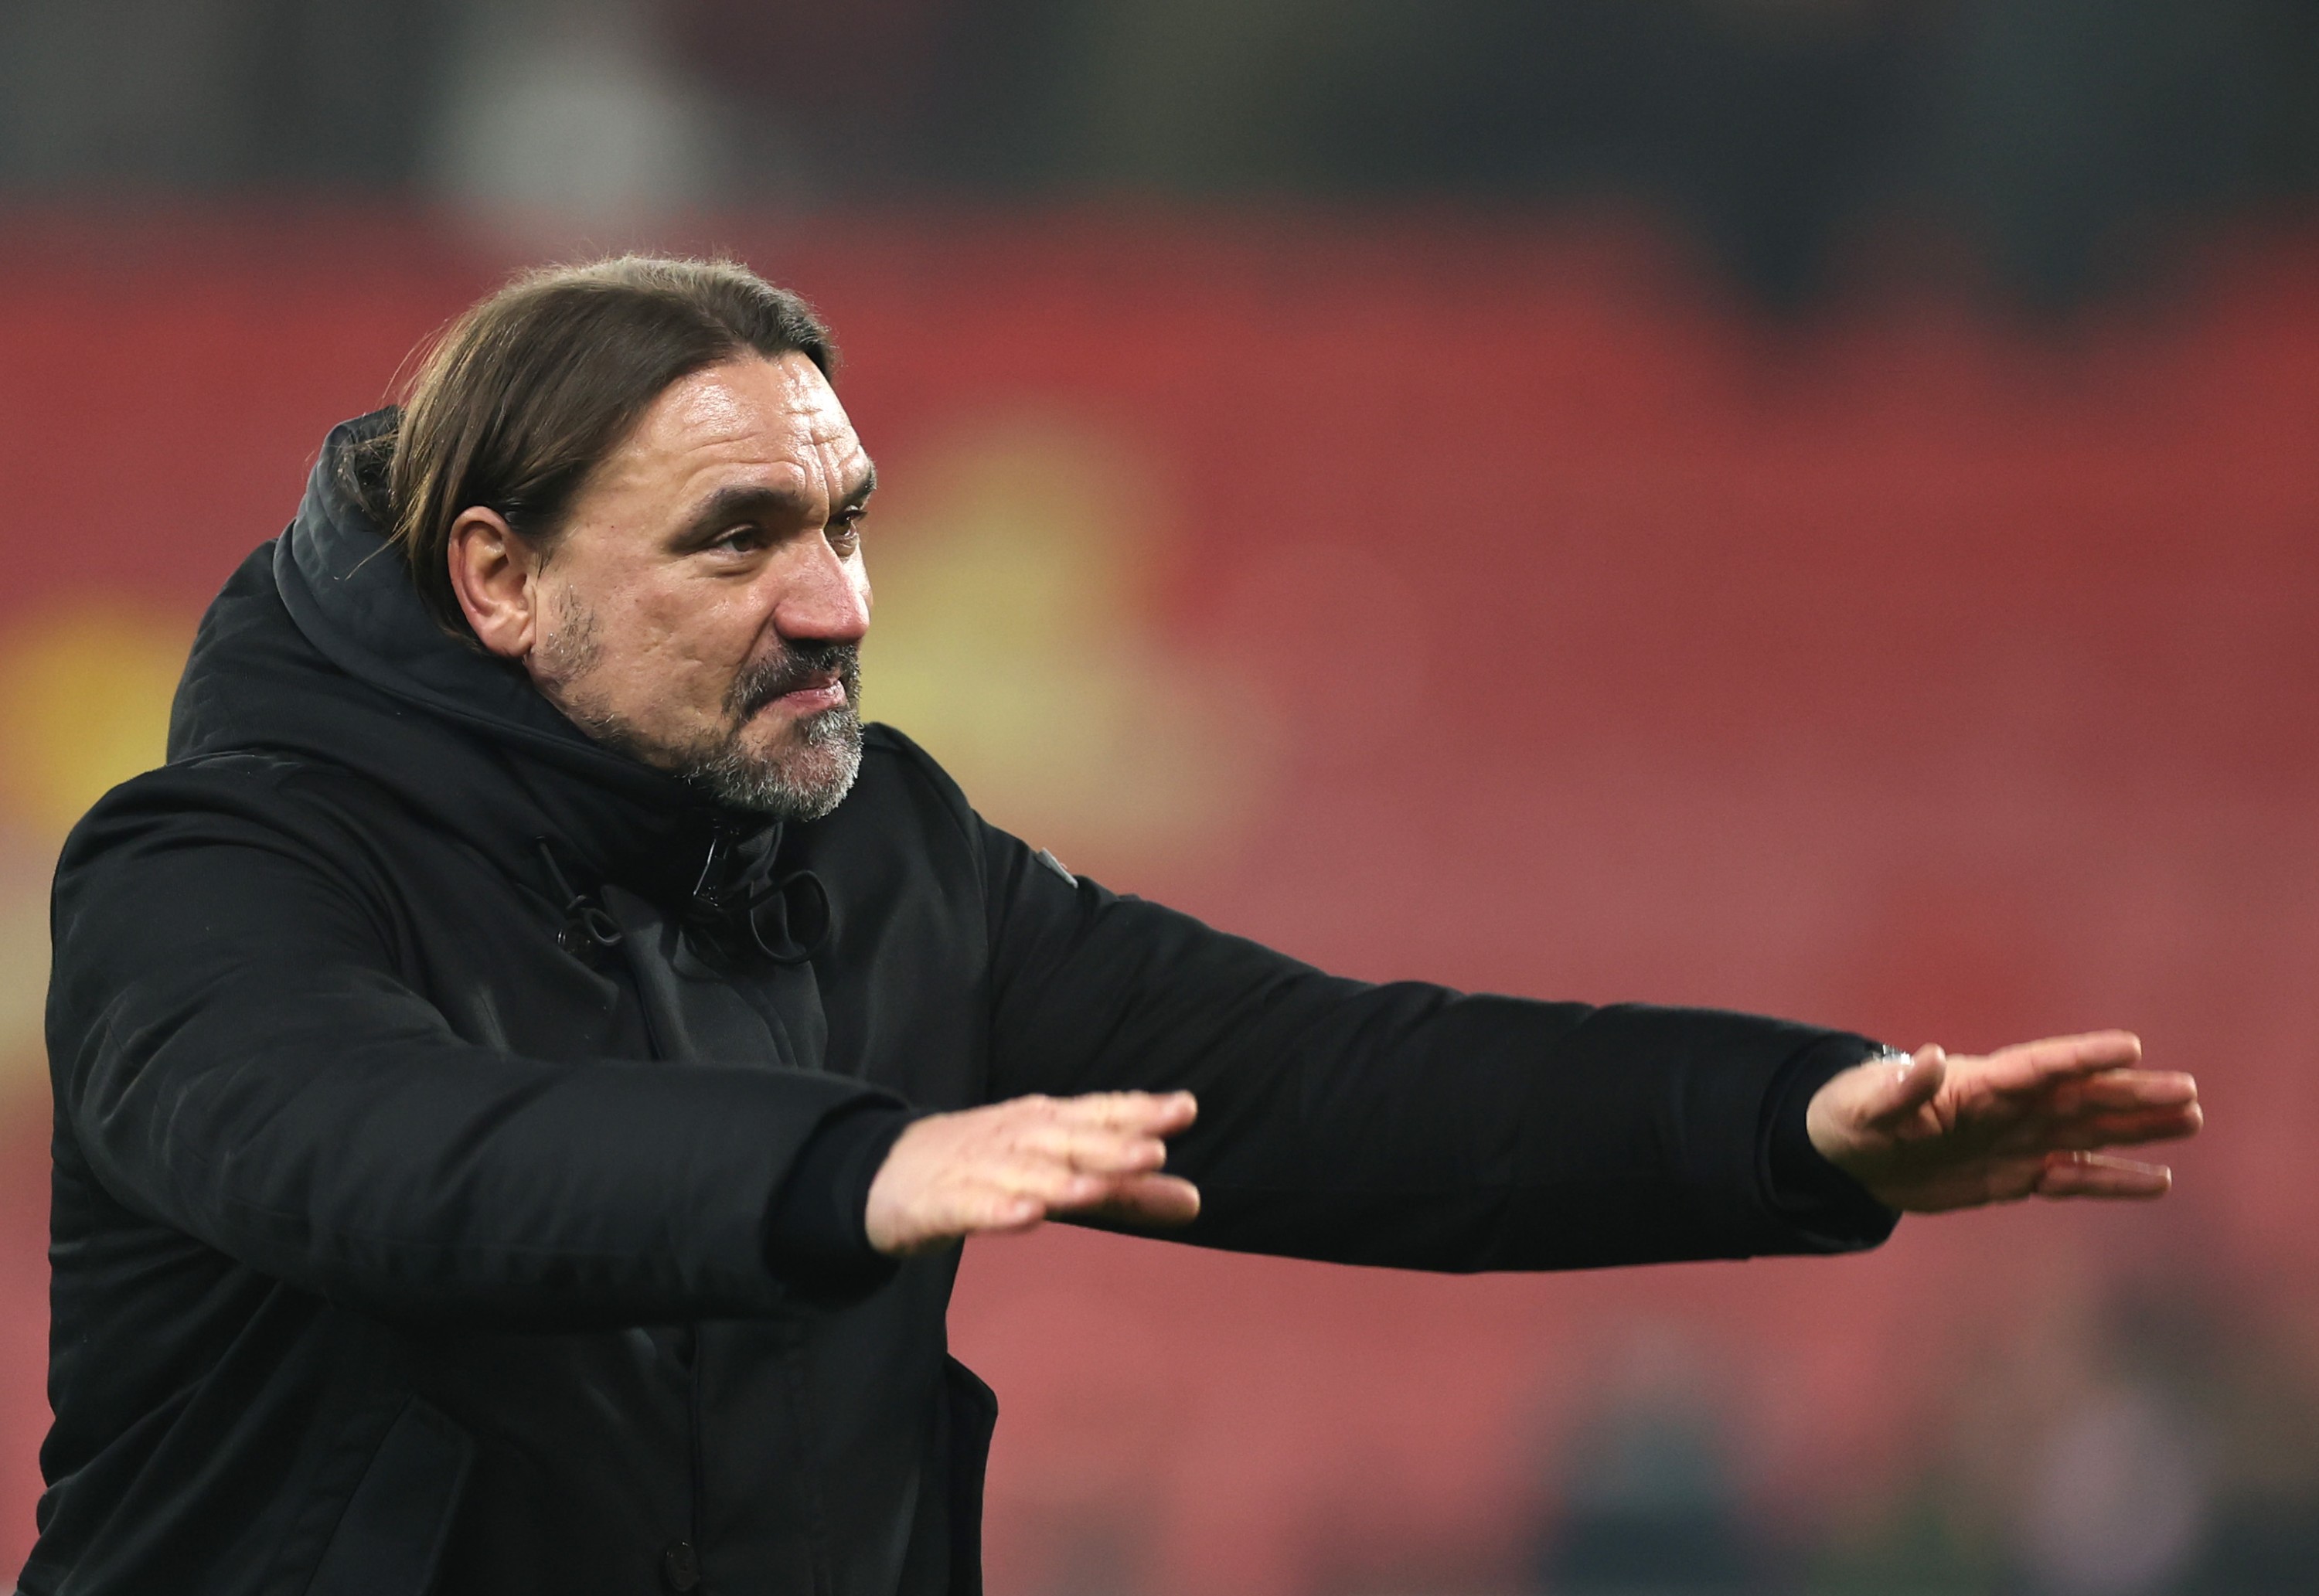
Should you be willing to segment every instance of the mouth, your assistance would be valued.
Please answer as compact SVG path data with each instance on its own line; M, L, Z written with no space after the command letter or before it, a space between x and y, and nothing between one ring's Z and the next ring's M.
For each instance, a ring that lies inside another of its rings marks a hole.
M793 717L808 717L845 705L847 696L843 678L834 671L815 673L798 687L771 699L765 707L780 708Z
M726 708L737 727L770 712L791 722L812 721L832 711L851 708L858 692L858 655L851 645L816 644L786 646L771 659L744 669L728 690Z

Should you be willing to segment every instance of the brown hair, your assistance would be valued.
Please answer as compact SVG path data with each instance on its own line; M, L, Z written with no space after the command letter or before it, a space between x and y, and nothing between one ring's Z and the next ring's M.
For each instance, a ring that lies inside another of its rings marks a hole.
M826 375L836 361L828 332L807 302L735 262L629 256L527 272L465 312L435 340L404 392L398 420L350 463L357 494L399 546L427 609L451 633L468 634L447 571L448 536L457 517L468 508L490 508L535 544L551 545L577 490L665 388L692 373L748 353L770 358L802 352Z

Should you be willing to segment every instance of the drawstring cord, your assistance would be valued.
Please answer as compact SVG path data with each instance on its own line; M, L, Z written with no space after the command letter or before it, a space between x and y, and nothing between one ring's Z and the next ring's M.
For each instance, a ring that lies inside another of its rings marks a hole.
M807 961L822 947L830 933L832 915L826 890L810 870L799 870L760 888L741 906L741 915L755 949L774 962L786 965Z
M618 947L625 936L616 919L596 898L574 888L557 861L551 843L543 836L535 842L555 888L565 900L564 906L566 923L557 939L566 951L582 957Z
M780 965L795 965L810 960L826 943L833 928L833 915L826 889L810 870L799 870L767 881L744 895L715 886L732 852L732 836L720 826L712 835L686 917L688 927L716 944L753 951ZM591 958L621 945L623 928L597 897L575 888L559 862L550 840L540 836L535 843L555 891L564 899L564 925L558 938L559 945L577 957Z
M749 948L777 964L790 965L805 962L820 951L831 933L833 917L826 890L811 870L799 870L765 882L738 900L711 885L731 851L731 834L721 825L714 830L692 896L694 922L719 940L735 930L744 929ZM778 855L779 841L776 837L772 852Z

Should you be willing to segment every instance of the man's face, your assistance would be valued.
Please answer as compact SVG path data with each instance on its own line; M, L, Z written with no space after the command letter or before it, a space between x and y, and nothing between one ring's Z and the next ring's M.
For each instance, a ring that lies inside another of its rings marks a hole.
M871 596L861 554L861 527L875 473L832 388L808 357L793 354L776 360L744 357L697 373L665 390L583 486L533 581L537 628L524 660L541 692L593 736L697 785L721 801L788 818L818 818L843 798L859 768L859 643L869 627Z

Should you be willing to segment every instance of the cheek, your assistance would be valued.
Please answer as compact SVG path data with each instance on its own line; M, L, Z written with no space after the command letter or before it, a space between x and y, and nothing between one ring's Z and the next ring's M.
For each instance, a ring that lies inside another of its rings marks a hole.
M745 590L727 587L703 592L698 584L673 584L635 593L622 618L623 643L641 688L681 699L719 700L733 677L753 656L763 625L762 611Z

